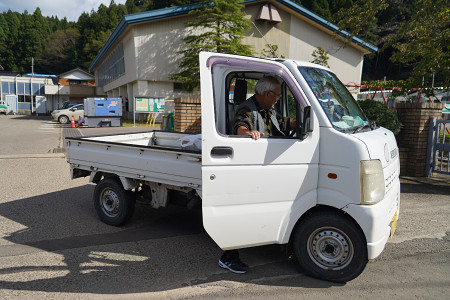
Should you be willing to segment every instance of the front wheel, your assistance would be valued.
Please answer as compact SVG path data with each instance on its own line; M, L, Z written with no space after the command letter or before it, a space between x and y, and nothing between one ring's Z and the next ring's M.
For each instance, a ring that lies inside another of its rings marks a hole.
M58 122L61 124L67 124L69 122L69 118L67 116L63 115L62 115L58 118Z
M299 224L294 234L294 249L298 262L308 275L330 281L343 283L351 280L357 277L364 269L367 263L367 244L363 233L358 226L347 217L331 212L320 212L309 216Z
M110 177L102 180L98 183L94 191L94 195L93 197L95 209L101 221L109 225L118 226L125 224L131 217L134 211L135 201L131 191L125 191L119 179L114 177Z

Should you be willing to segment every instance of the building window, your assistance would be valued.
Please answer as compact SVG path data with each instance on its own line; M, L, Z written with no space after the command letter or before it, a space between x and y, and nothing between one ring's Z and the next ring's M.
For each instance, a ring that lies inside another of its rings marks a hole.
M184 87L182 83L174 82L173 85L173 91L176 92L185 92L187 91Z
M19 82L17 84L18 92L17 94L21 95L25 94L25 83Z
M9 94L9 82L2 82L2 94Z
M31 83L18 82L17 85L17 94L20 95L31 95ZM11 89L10 87L10 91L11 93Z
M69 85L88 85L88 81L84 80L69 80Z
M31 96L22 95L18 95L18 102L23 103L31 103Z
M14 82L2 82L2 94L16 94L16 86Z
M124 55L123 44L121 43L112 53L105 61L105 62L99 69L98 78L99 76L99 86L103 86L107 84L117 78L123 75L125 72Z

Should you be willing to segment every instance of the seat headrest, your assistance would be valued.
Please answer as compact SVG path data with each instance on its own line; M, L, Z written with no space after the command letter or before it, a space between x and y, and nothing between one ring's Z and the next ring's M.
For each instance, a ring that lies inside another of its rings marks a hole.
M236 79L234 91L234 104L237 105L238 105L245 101L247 96L247 81L244 79Z

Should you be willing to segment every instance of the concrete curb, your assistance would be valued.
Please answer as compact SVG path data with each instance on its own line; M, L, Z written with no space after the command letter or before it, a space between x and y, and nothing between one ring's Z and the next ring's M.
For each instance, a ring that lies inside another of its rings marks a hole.
M4 155L0 155L0 159L31 159L50 158L63 158L65 157L65 153L46 153L42 154L22 154Z

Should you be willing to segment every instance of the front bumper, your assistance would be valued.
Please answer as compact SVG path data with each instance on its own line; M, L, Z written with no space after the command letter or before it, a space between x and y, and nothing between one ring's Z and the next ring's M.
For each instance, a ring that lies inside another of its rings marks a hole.
M351 215L360 226L366 237L368 254L368 259L373 259L379 256L383 250L389 237L394 233L397 221L400 211L400 179L397 177L392 186L389 192L382 201L374 205L358 205L354 204L346 206L344 210Z

